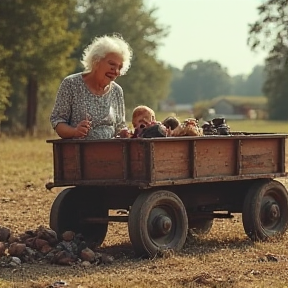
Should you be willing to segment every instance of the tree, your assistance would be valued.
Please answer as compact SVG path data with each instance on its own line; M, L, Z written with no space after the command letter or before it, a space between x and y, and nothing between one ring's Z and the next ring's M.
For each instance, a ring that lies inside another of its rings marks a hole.
M11 56L11 52L6 51L3 46L0 45L0 123L1 125L1 121L6 120L6 117L4 113L6 109L6 108L9 104L9 96L11 91L11 87L10 83L9 78L3 64L4 59L9 57Z
M83 27L81 33L82 37L81 44L75 53L75 57L80 59L84 48L96 36L113 33L120 33L127 42L131 45L134 54L131 68L124 77L120 77L117 81L123 87L126 101L126 108L129 110L133 109L136 105L143 104L156 108L159 100L167 97L169 90L170 72L163 62L156 60L156 55L157 49L161 43L161 39L166 36L168 32L168 28L158 24L155 15L156 8L148 9L143 5L143 0L82 0L78 2L78 9L80 16L80 22L79 26ZM79 65L78 70L83 70Z
M263 87L265 77L264 72L264 67L259 65L258 65L254 67L253 70L249 76L247 77L245 85L246 87L246 95L249 96L258 96L263 95L262 89Z
M182 77L175 79L172 84L170 97L179 103L193 103L199 101L208 100L220 95L225 95L230 94L231 88L231 79L227 72L225 68L221 67L219 63L212 61L204 61L200 60L198 61L190 62L185 65L182 71Z
M271 119L287 120L288 116L287 109L283 108L288 106L288 87L287 83L288 71L288 17L287 0L269 0L258 7L259 15L259 20L249 26L250 28L248 42L252 50L263 49L268 51L268 57L266 58L265 65L266 80L264 86L263 91L268 98L268 103L269 115Z
M239 74L241 75L236 75L232 77L232 91L231 91L233 95L247 95L246 90L246 81L247 77L245 75Z
M40 86L49 86L56 79L62 78L67 72L73 70L75 63L69 57L79 40L79 35L74 31L68 30L69 22L75 20L75 10L76 0L72 0L59 2L40 0L36 1L32 0L2 0L0 3L0 23L1 37L0 44L8 51L12 53L11 57L4 62L4 67L7 72L13 87L14 95L11 108L9 112L11 117L18 114L14 108L17 108L17 103L21 102L26 104L26 131L32 135L37 123L36 117L39 104L39 97L38 93ZM18 99L26 93L26 100ZM25 86L25 92L22 90Z
M288 120L287 105L288 107L288 66L287 59L279 57L277 50L277 44L274 48L276 53L270 53L269 57L267 58L266 63L267 79L264 85L263 91L264 91L268 98L268 103L269 115L271 119L276 120ZM284 47L280 44L281 53L283 53L284 57L288 57L288 47Z

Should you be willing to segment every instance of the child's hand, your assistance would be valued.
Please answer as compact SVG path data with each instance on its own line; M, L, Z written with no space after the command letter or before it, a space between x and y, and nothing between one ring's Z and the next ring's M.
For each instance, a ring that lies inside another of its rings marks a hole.
M130 138L132 134L131 135L131 130L130 132L126 126L125 128L123 128L119 131L118 136L121 138Z

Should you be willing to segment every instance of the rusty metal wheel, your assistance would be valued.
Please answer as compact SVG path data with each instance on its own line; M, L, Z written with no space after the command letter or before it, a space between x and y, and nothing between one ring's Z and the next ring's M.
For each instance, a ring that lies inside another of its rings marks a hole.
M253 241L262 240L266 240L271 237L284 234L288 227L288 194L286 189L280 182L273 180L262 180L255 183L250 189L245 199L242 214L242 219L245 232Z
M97 206L97 200L91 191L87 191L76 186L75 188L68 188L59 193L52 205L50 213L50 227L56 232L59 237L61 237L62 233L69 230L75 232L76 234L81 233L89 246L97 246L101 245L105 238L108 226L108 222L98 223L87 221L96 217L108 218L108 209L100 206L99 201Z
M169 191L163 190L158 191L142 193L137 198L133 204L129 214L128 223L128 228L130 239L136 255L139 256L143 256L154 257L157 253L167 249L171 249L177 251L182 248L186 240L188 229L188 221L185 207L180 198L175 194Z

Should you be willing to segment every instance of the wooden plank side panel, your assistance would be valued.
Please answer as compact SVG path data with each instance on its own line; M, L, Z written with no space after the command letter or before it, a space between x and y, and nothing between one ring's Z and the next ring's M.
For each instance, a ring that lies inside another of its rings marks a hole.
M129 178L132 180L144 180L148 179L150 171L150 166L149 159L147 156L147 144L149 144L150 143L145 143L138 141L134 141L130 143L129 155L130 165L130 173ZM148 172L149 169L149 174Z
M237 146L236 148L237 143L232 139L219 139L212 139L206 140L202 139L196 140L195 151L194 157L196 157L195 162L195 178L201 177L222 176L228 176L236 174L237 166Z
M281 139L273 138L271 139L268 138L264 139L242 139L241 142L241 164L240 162L242 174L258 174L269 173L282 172L277 170L281 167L281 163L279 163L281 157L280 156L281 151L280 149L280 143Z
M53 144L53 153L54 177L54 181L56 182L63 179L63 172L64 168L63 167L62 156L61 149L61 145L54 143Z
M154 158L154 175L155 181L167 180L186 179L191 177L190 156L189 144L192 145L192 142L186 141L158 142L154 142L154 152L153 150Z
M125 161L123 143L119 142L95 142L93 143L86 143L82 147L82 155L83 179L88 180L94 180L117 179L124 179L125 171Z
M81 167L80 145L76 143L66 143L61 145L61 150L63 173L62 172L63 178L63 180L79 180L82 178Z

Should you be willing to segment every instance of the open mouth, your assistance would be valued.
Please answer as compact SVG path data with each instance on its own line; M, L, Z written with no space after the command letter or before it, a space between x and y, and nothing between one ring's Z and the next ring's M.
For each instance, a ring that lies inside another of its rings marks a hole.
M105 76L109 78L110 80L114 80L115 79L115 75L114 75L110 73L106 73Z

